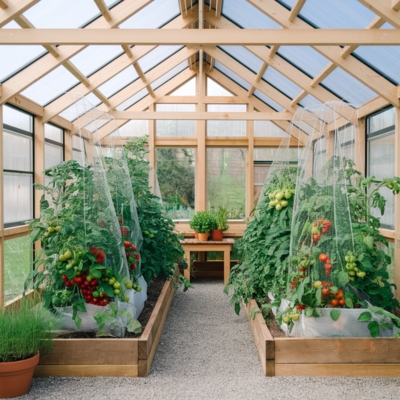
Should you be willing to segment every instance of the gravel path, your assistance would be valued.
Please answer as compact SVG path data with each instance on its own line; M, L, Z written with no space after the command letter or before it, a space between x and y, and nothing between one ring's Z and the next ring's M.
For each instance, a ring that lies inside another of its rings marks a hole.
M235 315L227 297L223 292L222 281L195 282L195 288L185 293L178 291L174 297L149 377L145 378L40 378L34 379L30 393L19 399L93 399L98 400L151 399L244 399L274 399L279 400L333 399L342 398L362 400L400 399L400 379L360 378L316 378L300 377L268 378L264 377L247 319L243 311L239 317Z

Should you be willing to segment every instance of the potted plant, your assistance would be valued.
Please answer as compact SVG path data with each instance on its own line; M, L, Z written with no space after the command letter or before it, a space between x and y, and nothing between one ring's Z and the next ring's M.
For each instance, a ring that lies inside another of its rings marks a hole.
M198 239L201 241L207 241L209 234L212 230L217 228L217 222L215 217L212 212L208 211L197 211L190 223L191 228L198 232Z
M226 231L228 228L227 222L228 216L228 211L226 207L220 206L215 213L215 216L217 224L217 229L213 229L211 232L211 236L213 241L222 241L223 239L223 231Z
M21 396L27 393L29 389L35 368L39 361L39 350L49 352L52 346L53 331L59 328L59 319L52 314L40 304L33 307L33 302L24 300L20 306L15 306L0 310L0 398L9 398Z

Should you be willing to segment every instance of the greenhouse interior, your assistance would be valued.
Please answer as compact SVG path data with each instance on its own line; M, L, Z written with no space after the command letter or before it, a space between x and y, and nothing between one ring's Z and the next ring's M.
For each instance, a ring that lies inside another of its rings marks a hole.
M0 0L0 317L0 398L49 399L124 398L173 399L313 399L318 398L399 399L400 375L400 0Z

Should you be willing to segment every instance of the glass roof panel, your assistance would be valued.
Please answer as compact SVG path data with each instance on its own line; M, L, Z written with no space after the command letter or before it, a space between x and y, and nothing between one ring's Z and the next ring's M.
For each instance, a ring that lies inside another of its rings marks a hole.
M41 46L33 45L35 46L27 45L0 45L0 82L2 83L11 75L22 69L40 56L48 52ZM12 21L2 27L6 29L23 29L14 21Z
M207 77L207 96L233 96L233 94L209 77Z
M226 17L234 22L243 28L254 28L273 29L277 29L281 28L279 25L263 13L250 4L245 0L230 0L228 1L223 1L222 6L222 15Z
M186 60L181 63L156 80L151 84L152 89L155 90L159 87L187 68L188 64Z
M159 64L164 61L183 47L184 46L158 46L139 60L139 64L144 74Z
M78 54L71 58L71 62L86 76L89 76L96 71L107 64L115 58L124 53L120 46L92 45L79 52Z
M138 74L131 64L130 66L115 76L99 87L99 90L108 98L110 97L126 86L128 85L138 78Z
M273 100L271 99L262 92L256 89L253 94L256 97L260 100L266 104L270 107L274 109L279 112L284 111L284 108L277 103Z
M22 14L37 28L74 28L81 27L96 16L100 14L99 10L93 0L42 0Z
M292 9L294 5L296 0L279 0L279 2L285 4L291 9Z
M299 104L303 107L318 106L324 104L321 102L313 96L309 94L308 94L301 100Z
M221 49L252 71L257 74L259 70L263 63L263 61L248 50L242 46L219 46Z
M136 103L141 100L149 94L146 88L144 88L131 97L121 104L116 108L118 111L122 111L127 109Z
M237 75L228 68L224 66L224 65L217 61L215 61L214 67L222 73L228 77L236 83L247 90L249 90L251 85L246 81Z
M338 97L351 103L356 106L363 104L377 96L377 94L371 90L359 81L340 68L336 68L329 76L322 81L322 85L338 95Z
M64 67L60 66L37 81L22 92L23 95L43 106L54 100L56 98L76 85L80 81Z
M292 99L296 97L300 93L302 89L297 85L289 79L287 78L275 69L273 67L269 66L263 76L262 79L266 81L272 85L286 95Z
M196 94L196 77L192 78L177 89L168 95L170 96L195 96Z
M158 28L164 25L171 20L180 14L179 2L176 0L155 0L149 4L123 23L118 26L122 29L125 28L127 29L132 28Z
M299 16L303 17L320 28L351 28L358 29L364 28L377 16L375 14L356 0L307 0L301 10Z
M328 64L328 60L311 47L307 46L280 46L277 54L281 56L298 68L305 72L312 77L314 77Z
M59 114L59 115L64 118L70 121L73 121L89 110L101 104L101 102L92 92L81 99L74 101L76 102Z

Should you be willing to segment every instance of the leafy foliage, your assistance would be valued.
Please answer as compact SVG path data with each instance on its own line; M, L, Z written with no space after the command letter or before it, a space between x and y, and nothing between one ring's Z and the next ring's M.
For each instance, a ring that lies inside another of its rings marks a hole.
M210 211L197 211L193 217L190 222L190 227L199 233L207 233L211 232L211 230L219 228L218 227L218 226L216 218L214 214Z

